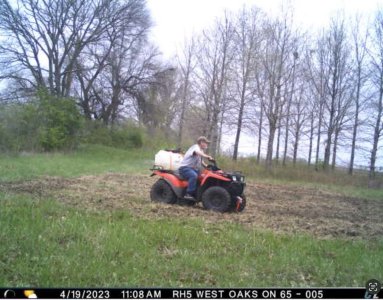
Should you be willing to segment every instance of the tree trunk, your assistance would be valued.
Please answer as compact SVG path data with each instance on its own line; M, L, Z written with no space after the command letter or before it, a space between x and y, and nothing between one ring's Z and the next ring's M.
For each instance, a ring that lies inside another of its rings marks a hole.
M237 128L235 140L233 156L233 160L237 161L239 143L242 126L243 119L243 115L245 103L245 97L246 85L246 81L244 80L242 88L240 105L239 110L238 118L237 123Z
M263 105L261 104L260 118L259 120L258 137L258 141L257 158L257 164L261 163L260 162L261 145L262 141L262 134L263 116Z
M280 146L281 130L281 119L280 117L278 121L277 132L277 139L276 154L275 159L277 166L279 163L279 154Z
M319 111L319 120L317 134L317 140L316 151L315 168L318 169L319 159L319 155L321 138L321 134L323 117L323 103L321 98L321 101Z
M334 172L335 169L336 163L337 150L339 134L339 130L335 130L335 134L334 138L333 149L332 161L331 168Z
M295 167L297 159L297 155L299 143L299 133L297 128L297 132L295 134L294 148L293 153L293 164Z
M358 79L356 96L355 103L355 111L353 131L352 142L351 153L349 167L348 171L349 175L352 175L354 166L355 152L357 134L359 122L360 101L361 78L361 69L362 68L358 67Z
M293 72L292 77L292 81L291 94L288 101L287 108L286 122L285 135L284 151L283 156L283 166L287 165L286 164L286 160L288 144L288 137L289 129L290 117L291 103L292 103L295 86L295 74L296 60L298 57L298 56L297 52L294 52Z
M187 101L186 99L187 95L188 84L189 76L189 71L188 69L186 76L184 85L183 90L182 100L181 107L180 119L179 124L179 130L177 140L178 147L181 148L182 144L182 139L184 120L186 107Z
M270 124L269 129L270 130L269 134L267 150L266 163L266 168L269 172L270 171L272 167L272 163L273 147L275 135L276 129L276 125L274 124Z
M382 129L382 125L383 103L383 74L381 74L381 84L379 93L378 112L374 129L374 131L373 146L371 151L370 166L369 178L374 179L376 175L375 168L377 153L379 140L381 133Z
M310 132L310 137L309 148L308 163L309 167L311 164L312 152L313 146L314 124L314 114L312 111L311 115Z
M294 167L296 165L298 148L299 144L299 138L301 127L301 123L300 125L301 119L301 113L299 110L299 105L298 107L298 118L296 122L295 132L294 133L294 139L293 156L293 163Z
M332 137L334 132L334 128L335 106L335 98L336 93L334 91L331 98L330 118L327 132L327 139L325 148L324 159L324 169L326 169L327 170L330 164L331 149L332 141ZM334 79L333 86L333 90L335 90L335 84L336 84Z

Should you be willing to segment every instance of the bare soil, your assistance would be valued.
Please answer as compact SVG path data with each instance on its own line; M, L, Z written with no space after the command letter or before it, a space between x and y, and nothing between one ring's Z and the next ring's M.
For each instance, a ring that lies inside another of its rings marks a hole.
M225 221L239 223L249 227L255 227L274 230L278 232L295 233L306 233L321 238L329 238L364 239L379 238L383 236L383 201L371 200L346 196L333 192L312 188L287 185L280 185L259 183L252 181L248 182L246 187L247 207L242 213L218 213L204 210L200 203L192 207L154 203L150 201L149 193L152 185L157 179L142 175L134 176L127 174L117 174L113 173L95 176L84 176L76 178L67 179L56 177L47 177L32 181L14 182L0 184L0 189L11 192L26 193L45 198L52 197L68 205L89 210L126 210L137 216L150 219L169 217L182 219L202 218L205 222L210 223Z

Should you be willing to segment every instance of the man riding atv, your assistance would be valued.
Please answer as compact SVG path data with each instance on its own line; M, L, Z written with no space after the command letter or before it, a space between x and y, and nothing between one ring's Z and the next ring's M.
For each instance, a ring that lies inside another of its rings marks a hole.
M150 192L150 197L152 201L170 204L176 203L190 205L202 202L204 208L210 210L221 212L227 212L232 211L239 212L243 211L246 205L246 198L244 194L244 190L246 185L245 178L241 172L225 172L217 167L215 160L210 156L204 153L209 142L206 137L201 136L197 141L197 145L192 145L183 158L177 150L162 150L156 155L155 164L153 167L151 176L159 176L159 178L153 185ZM206 158L210 160L212 164L206 165L201 158ZM173 168L176 163L179 168Z
M184 199L189 200L196 200L197 180L202 166L207 167L207 165L203 162L202 158L206 158L211 161L215 160L210 156L204 153L204 150L206 150L210 141L206 137L202 136L197 139L197 144L195 144L188 149L180 165L179 171L180 175L188 181L188 185Z

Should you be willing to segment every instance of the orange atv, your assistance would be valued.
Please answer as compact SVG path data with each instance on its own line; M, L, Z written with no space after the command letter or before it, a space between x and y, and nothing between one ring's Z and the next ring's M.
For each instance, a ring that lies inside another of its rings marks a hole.
M153 167L151 177L156 175L160 177L151 188L150 195L152 201L173 204L175 203L193 205L197 202L202 202L205 209L221 212L235 211L239 212L243 211L246 205L246 198L244 194L245 185L245 178L240 172L226 173L217 167L215 161L212 161L213 164L207 166L200 174L197 181L196 201L188 200L184 199L188 182L186 179L182 178L178 171L165 170Z

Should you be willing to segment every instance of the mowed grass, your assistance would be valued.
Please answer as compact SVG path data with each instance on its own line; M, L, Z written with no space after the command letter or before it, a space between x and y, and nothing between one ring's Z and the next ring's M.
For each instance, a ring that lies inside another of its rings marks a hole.
M119 149L97 145L85 145L80 147L77 151L66 153L61 152L47 153L22 153L15 155L0 155L0 181L14 181L31 179L43 176L51 176L74 177L82 175L98 174L108 172L131 172L143 174L148 173L154 162L154 153L148 150L134 149L127 150Z
M383 241L367 241L320 240L304 235L289 236L230 224L209 224L199 221L164 219L160 220L144 220L130 215L128 211L106 212L88 212L66 207L55 201L47 199L34 199L29 196L1 193L1 206L0 286L67 287L225 287L284 286L300 287L313 286L363 286L369 278L382 278L383 252Z
M1 189L1 182L28 180L43 176L56 176L73 177L111 172L136 173L148 174L153 161L154 153L142 150L121 150L100 146L85 146L72 153L0 155L0 286L35 287L249 287L282 286L300 287L315 286L364 286L366 281L372 278L383 279L383 239L347 240L336 239L330 240L319 239L314 236L278 234L273 232L226 223L214 224L199 220L166 218L153 220L144 219L123 210L94 212L67 206L55 200L33 195L13 193Z

